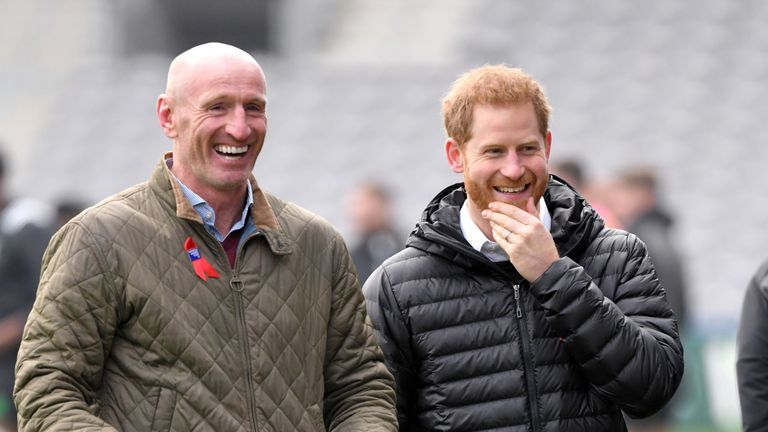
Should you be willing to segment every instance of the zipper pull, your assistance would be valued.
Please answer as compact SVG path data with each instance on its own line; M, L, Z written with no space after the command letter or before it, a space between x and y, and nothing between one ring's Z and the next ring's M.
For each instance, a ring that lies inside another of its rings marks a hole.
M239 278L238 276L234 276L230 281L230 286L233 291L238 292L242 292L244 288L244 284L243 283Z
M520 291L519 293L520 285L515 283L513 287L514 291L514 295L516 310L516 317L518 318L522 318L522 312L520 306Z

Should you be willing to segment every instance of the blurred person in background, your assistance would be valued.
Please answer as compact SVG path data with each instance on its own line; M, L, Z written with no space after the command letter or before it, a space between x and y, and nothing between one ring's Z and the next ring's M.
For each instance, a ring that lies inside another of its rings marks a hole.
M346 212L353 226L354 233L357 237L350 252L356 267L361 285L367 279L374 269L378 267L382 262L402 249L404 245L405 238L395 227L393 213L391 192L381 183L374 181L366 181L357 185L347 196L345 204Z
M737 336L737 377L743 432L768 432L768 259L760 266L750 280L744 297Z
M2 236L9 235L19 230L26 225L31 223L40 226L47 226L54 223L55 215L55 210L53 206L46 202L35 198L24 196L16 196L9 194L7 182L9 175L9 161L3 152L0 150L0 247L2 242ZM0 143L0 149L4 147Z
M4 153L0 153L0 275L3 279L0 283L0 430L16 430L16 413L12 398L15 361L25 321L34 299L40 267L40 257L47 241L46 235L50 237L49 227L53 221L52 207L45 202L25 197L15 197L8 193L7 182L10 164Z
M576 159L560 159L551 165L550 172L564 180L585 198L593 209L598 213L608 227L615 228L623 228L622 224L616 216L614 211L603 196L605 186L594 182L589 179L586 173L586 169L583 162Z
M683 356L674 315L665 298L644 245L636 236L609 228L578 193L547 173L552 139L549 127L549 104L540 85L524 72L501 65L479 67L460 76L442 102L446 133L445 152L452 171L463 174L464 182L447 187L430 202L403 250L380 266L363 286L368 307L389 367L396 379L398 413L401 430L499 430L625 432L623 413L642 418L660 409L675 392L683 372Z
M371 329L351 259L341 236L319 216L261 190L252 172L267 133L266 78L253 56L230 45L211 43L194 47L175 58L169 68L166 92L157 99L156 113L164 133L173 143L172 151L163 155L148 181L112 196L75 217L53 237L46 253L37 298L26 325L18 356L15 396L21 430L247 431L268 430L395 431L396 427L393 384Z
M626 230L638 236L646 245L669 303L675 313L681 334L685 330L688 317L687 304L687 288L684 262L675 242L674 229L674 220L670 212L666 210L661 201L657 171L651 166L635 165L621 170L617 176L612 200L616 213ZM629 429L633 432L663 432L669 430L673 422L671 417L675 399L662 410L649 418L629 421Z
M0 276L2 280L0 294L0 385L2 385L2 409L3 425L6 430L16 430L16 412L12 399L16 358L25 322L34 302L40 274L43 253L52 235L70 219L80 212L84 207L78 200L66 199L60 201L56 207L56 217L53 223L43 227L35 222L29 222L17 230L3 235L0 257Z
M626 230L638 236L646 245L667 297L680 325L684 326L688 319L687 296L687 288L684 262L676 243L674 233L675 221L672 215L662 203L658 176L654 167L638 165L622 169L618 174L612 198L614 211Z

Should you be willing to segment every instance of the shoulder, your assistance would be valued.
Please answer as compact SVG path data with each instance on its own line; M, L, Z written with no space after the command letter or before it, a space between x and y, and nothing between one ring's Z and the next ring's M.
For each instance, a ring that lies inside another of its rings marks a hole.
M283 232L294 241L305 239L312 239L318 241L327 241L339 240L343 241L339 232L325 218L314 212L289 201L283 199L269 193L265 192L267 200Z
M147 200L150 190L146 182L144 182L130 187L107 197L82 212L77 218L85 220L106 219L113 217L118 217L123 214L131 214L137 211Z
M90 233L96 236L112 239L126 235L133 235L137 232L146 232L146 236L151 234L147 232L149 226L155 227L159 225L157 221L161 214L168 215L168 211L162 212L159 200L153 198L151 190L146 183L141 183L114 194L86 209L70 220L67 224L81 227L83 231Z
M768 260L767 260L763 262L755 273L754 278L768 284Z
M436 263L436 258L422 251L412 247L407 247L383 262L379 267L374 270L363 286L363 291L366 298L375 303L399 303L405 299L393 300L403 296L407 298L413 297L414 293L421 291L422 283L434 278L434 271L439 264Z
M465 267L455 265L450 261L443 257L431 254L425 251L412 247L407 247L383 262L379 268L372 276L381 285L387 286L397 292L416 292L421 291L422 287L438 280L445 281L444 287L454 286L465 278L469 277Z
M768 298L768 260L765 260L759 267L755 272L752 277L749 285L750 289L759 291L762 295L764 297Z
M585 269L591 277L601 279L602 287L616 286L625 281L635 276L654 273L654 267L644 243L635 235L624 230L609 228L603 228L591 241L580 257L574 257ZM605 292L612 291L606 288Z
M436 257L419 249L411 247L407 247L388 258L382 263L382 267L386 272L397 274L404 278L408 279L424 275L425 270L438 266Z
M156 228L151 228L144 220L148 219L151 212L143 211L140 206L147 206L146 186L138 185L113 195L86 209L72 218L53 235L44 258L44 269L49 266L52 271L62 269L69 274L90 275L109 271L114 267L109 264L117 256L127 252L134 253L156 238ZM156 222L153 227L160 226Z
M324 219L314 212L303 207L293 202L289 201L267 192L263 192L266 198L275 215L279 219L293 221L293 220L302 221L305 223L315 223L322 224L327 223Z
M646 245L637 235L620 229L604 227L597 234L589 243L584 254L586 256L602 254L637 255L647 255L647 250Z

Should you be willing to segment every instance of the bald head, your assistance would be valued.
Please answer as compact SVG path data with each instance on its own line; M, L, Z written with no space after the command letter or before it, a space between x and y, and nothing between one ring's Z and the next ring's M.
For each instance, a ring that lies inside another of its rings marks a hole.
M166 88L166 95L172 99L180 97L185 93L179 90L185 88L195 81L202 74L221 65L237 65L248 68L252 68L265 81L264 73L257 61L248 53L234 46L216 42L212 42L196 46L178 55L172 62L169 69Z

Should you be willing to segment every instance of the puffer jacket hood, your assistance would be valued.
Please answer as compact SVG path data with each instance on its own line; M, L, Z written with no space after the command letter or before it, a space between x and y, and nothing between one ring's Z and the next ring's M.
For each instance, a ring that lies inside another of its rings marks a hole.
M443 257L468 268L479 267L492 271L498 271L498 267L484 258L482 254L475 250L464 240L459 228L458 210L467 198L463 183L456 183L444 189L433 198L423 212L419 221L409 237L406 245ZM551 231L560 256L568 256L576 259L579 255L604 227L604 222L590 205L573 189L564 180L552 175L544 197L552 218L552 226Z

